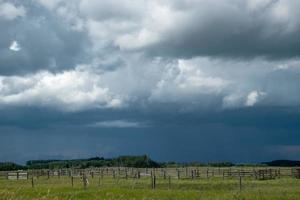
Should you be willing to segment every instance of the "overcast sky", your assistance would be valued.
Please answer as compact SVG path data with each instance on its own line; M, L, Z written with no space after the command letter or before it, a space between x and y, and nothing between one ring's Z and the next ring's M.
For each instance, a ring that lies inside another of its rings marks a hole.
M121 155L149 154L155 160L198 161L209 161L226 160L236 162L257 162L275 159L300 159L300 0L117 0L0 0L0 161L10 161L23 162L30 159L65 158L80 158L92 156L111 157Z

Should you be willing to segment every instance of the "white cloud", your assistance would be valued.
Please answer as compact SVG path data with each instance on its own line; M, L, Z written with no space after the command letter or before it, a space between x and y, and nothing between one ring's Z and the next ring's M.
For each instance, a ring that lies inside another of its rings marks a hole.
M234 93L228 95L223 98L222 103L223 108L227 109L230 108L234 108L241 107L244 99L244 96L242 94L238 94Z
M243 107L243 106L250 107L254 106L256 104L265 97L266 93L254 90L248 93L244 93L244 94L240 92L238 93L233 93L228 95L224 97L222 101L223 105L222 104L223 108L228 109Z
M281 64L277 66L273 69L276 70L286 70L290 68L287 64Z
M174 26L174 22L176 18L175 14L168 5L164 5L163 3L155 1L151 1L153 2L146 4L147 8L145 10L144 17L139 24L139 26L136 30L119 35L115 40L115 44L122 49L127 49L127 50L143 48L148 46L159 42L163 39L162 34L163 34Z
M120 57L122 66L116 68L111 71L99 70L93 66L84 65L72 70L55 73L45 71L23 76L0 76L0 106L36 106L53 107L60 110L73 111L102 108L115 108L144 106L151 109L152 104L158 106L165 103L172 105L181 110L195 110L203 108L210 109L236 109L240 107L268 106L298 105L300 101L299 88L299 76L300 72L299 61L295 60L277 61L256 60L248 61L236 61L221 59L199 58L175 60L167 60L160 58L154 60L139 56L125 55ZM274 70L274 67L284 64L292 67L283 70Z
M23 77L14 76L8 77L0 76L0 105L3 106L12 105L35 106L39 106L54 107L61 110L70 111L75 111L96 108L118 108L122 106L122 99L111 93L108 87L101 85L101 77L102 76L77 69L72 71L65 71L61 73L55 74L47 72L40 72L36 74Z
M214 0L168 0L164 1L156 0L126 0L121 3L117 0L108 1L100 0L34 0L50 10L55 17L51 20L62 20L56 22L63 28L69 28L68 24L88 38L88 44L82 42L80 46L88 45L87 52L88 56L87 66L68 71L60 72L65 66L59 63L52 51L58 51L60 56L67 61L77 56L77 54L66 55L76 49L72 45L67 48L62 44L75 32L68 30L62 33L56 30L50 33L58 47L47 49L49 45L45 43L40 47L46 47L46 56L45 68L50 70L55 69L59 73L43 72L34 72L30 75L22 76L1 77L0 88L0 105L11 105L50 106L65 110L81 110L95 108L110 108L121 107L128 104L135 107L139 104L147 105L165 103L179 103L184 106L196 104L205 107L236 108L244 106L269 105L298 105L300 101L299 88L296 80L300 68L299 59L292 59L274 60L261 57L257 58L255 54L250 53L252 44L257 52L257 41L263 42L270 41L271 45L279 41L282 47L291 47L291 53L298 43L284 43L288 38L293 39L298 37L289 37L288 33L298 33L299 28L298 11L299 5L298 1L288 0L277 1L269 0L226 0L222 1ZM22 57L26 63L27 44L38 45L19 36L22 47ZM233 59L222 56L231 51L234 58L244 49L249 59ZM20 51L21 47L18 41L13 41L8 49L15 51ZM66 62L68 67L72 67L74 62ZM11 5L5 7L24 8L7 3ZM30 72L39 68L34 67L25 72ZM49 32L49 28L42 27L43 31ZM6 18L12 12L5 11ZM23 16L22 12L11 16ZM275 55L281 50L274 48ZM266 45L259 43L258 47L262 48ZM42 16L37 26L43 23ZM37 52L42 48L32 48ZM162 51L156 55L155 50ZM78 55L78 61L83 59ZM30 62L26 67L31 68ZM60 39L60 35L67 36ZM39 66L40 62L33 62ZM236 46L239 51L234 51ZM2 7L6 3L0 3ZM43 35L37 34L43 39Z
M281 62L273 67L274 72L275 71L279 70L284 71L291 69L296 69L298 68L299 70L300 66L300 60L296 59L291 59L293 60L288 60L286 63L285 61Z
M104 121L98 122L88 125L88 126L92 127L96 127L113 128L138 128L145 127L146 125L145 123L137 122L137 121L119 120L113 120L111 121Z
M3 18L7 20L13 20L18 17L24 17L26 15L26 11L24 7L22 6L17 7L11 3L5 2L1 2L0 0L0 19Z
M166 66L165 70L161 76L161 80L157 83L149 99L152 101L171 102L185 102L193 99L197 101L201 99L201 96L217 95L220 93L228 86L229 82L219 77L215 77L205 73L201 70L201 66L198 66L190 62L183 60L178 60L178 62L172 63Z
M21 50L21 47L18 42L14 40L11 44L9 48L10 50L15 51L16 51L16 52Z
M265 93L257 91L253 91L249 93L246 100L245 105L248 106L253 106L258 102L261 97L265 95Z

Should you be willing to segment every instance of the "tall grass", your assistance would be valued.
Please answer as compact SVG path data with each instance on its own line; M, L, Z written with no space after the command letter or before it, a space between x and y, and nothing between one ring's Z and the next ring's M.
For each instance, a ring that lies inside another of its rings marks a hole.
M82 181L79 177L74 179L74 187L72 187L70 178L66 177L56 178L58 177L48 179L45 177L34 178L34 187L33 189L30 180L0 180L0 199L10 200L48 200L52 199L63 200L79 199L86 200L96 199L107 200L124 200L128 199L159 200L169 200L173 199L184 200L233 200L253 200L264 200L268 199L273 200L295 200L300 199L300 180L289 178L284 178L272 180L267 180L261 181L248 178L243 179L242 191L239 190L239 186L238 179L228 179L222 180L221 178L199 179L194 180L188 179L184 179L180 180L176 179L171 179L171 189L169 189L168 181L161 178L157 180L156 190L151 189L151 183L150 178L132 179L115 179L106 177L99 182L98 177L93 178L89 178L89 184L87 188L83 187Z

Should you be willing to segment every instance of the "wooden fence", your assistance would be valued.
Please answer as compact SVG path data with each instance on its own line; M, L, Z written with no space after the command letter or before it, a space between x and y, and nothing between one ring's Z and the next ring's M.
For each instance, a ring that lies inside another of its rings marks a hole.
M218 168L208 167L210 168L202 167L195 167L173 168L137 168L115 167L101 167L103 168L98 168L78 169L74 168L64 169L56 169L50 170L46 169L38 170L16 171L0 172L0 179L12 179L16 180L21 179L27 179L30 177L35 177L46 176L47 178L56 177L68 176L69 177L76 176L81 177L84 175L88 177L92 177L97 176L103 177L103 176L115 178L126 178L124 179L133 178L150 177L154 176L159 178L168 179L168 177L179 179L192 179L211 178L218 177L222 178L247 177L264 180L277 178L284 177L289 177L300 178L300 168L280 168L276 167L270 168L255 167L251 168L247 167L236 167Z
M73 168L65 169L56 169L50 170L46 169L38 170L14 171L0 172L0 179L4 179L16 181L21 180L28 179L33 187L40 182L36 180L43 176L42 180L54 178L59 179L68 177L73 188L75 181L78 185L78 180L81 181L84 188L88 187L89 183L89 179L98 180L98 185L100 186L106 178L112 179L116 179L116 182L121 179L132 179L135 183L138 179L149 180L150 188L155 189L157 188L157 181L163 181L170 190L172 181L181 182L180 180L208 179L236 179L240 190L242 190L242 185L243 179L266 180L274 179L283 177L287 177L300 179L300 168L283 168L275 167L271 168L253 167L254 168L246 167L229 167L225 168L199 167L169 168L137 168L115 167L103 167L101 168L77 169Z

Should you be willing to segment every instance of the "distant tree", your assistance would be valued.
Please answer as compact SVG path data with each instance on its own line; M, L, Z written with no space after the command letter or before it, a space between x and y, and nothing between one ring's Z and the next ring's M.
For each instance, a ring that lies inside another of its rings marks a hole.
M7 171L20 170L25 169L25 167L11 162L0 162L0 171Z

